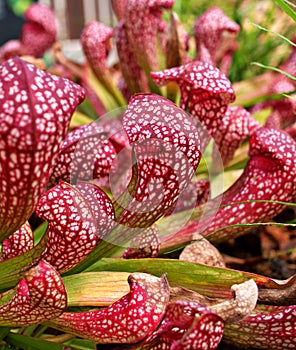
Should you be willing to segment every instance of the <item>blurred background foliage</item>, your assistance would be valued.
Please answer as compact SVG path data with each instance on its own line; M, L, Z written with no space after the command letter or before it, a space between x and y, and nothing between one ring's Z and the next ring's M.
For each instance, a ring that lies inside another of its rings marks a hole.
M174 11L178 13L181 21L192 38L195 20L205 11L209 8L215 6L219 7L232 19L240 25L241 29L237 38L239 44L239 48L234 54L233 61L229 76L231 81L235 82L254 77L264 72L264 68L252 65L251 62L259 62L264 65L278 67L291 51L291 46L278 37L268 32L262 31L251 23L254 23L285 36L292 41L295 30L295 23L286 13L271 0L250 1L246 0L235 0L225 1L219 0L215 1L175 0ZM190 41L190 50L194 56L194 40Z
M20 16L22 16L26 9L34 2L36 2L33 0L6 0L7 3L11 8L15 14L15 15Z
M283 40L275 35L261 30L251 23L254 23L268 29L279 33L293 40L295 28L295 22L276 4L276 0L217 0L213 1L199 0L175 0L174 11L178 13L180 19L191 38L190 43L190 56L195 57L195 48L193 36L194 24L196 20L203 12L212 7L216 6L221 8L228 16L239 24L241 29L237 38L239 45L238 50L234 52L233 61L229 76L230 79L233 83L248 79L263 73L266 69L250 64L253 62L259 62L264 65L269 66L278 67L291 51L291 46ZM14 34L15 31L20 32L20 27L22 23L21 16L23 12L34 0L0 0L0 4L4 4L20 22L17 29L15 24L8 17L0 22L0 40L2 34L2 43L9 39L18 38L18 33ZM39 0L39 2L56 5L55 9L58 14L57 0ZM97 0L100 4L104 4L104 9L108 4L108 0ZM69 23L69 18L62 17L58 19ZM66 27L66 23L60 23L62 28ZM166 19L169 20L169 13L166 11ZM107 19L98 19L105 23ZM7 37L9 30L11 33L10 38ZM290 7L296 6L289 2ZM76 15L81 17L81 12ZM71 0L73 5L75 0ZM87 2L92 0L83 0ZM12 28L8 27L12 24Z

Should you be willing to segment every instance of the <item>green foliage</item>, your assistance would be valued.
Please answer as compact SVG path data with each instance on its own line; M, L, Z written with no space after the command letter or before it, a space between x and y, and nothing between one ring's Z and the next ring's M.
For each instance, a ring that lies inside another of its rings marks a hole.
M56 344L52 342L45 341L31 337L25 336L18 334L9 333L9 335L7 335L6 340L11 344L22 350L41 350L39 349L46 350L63 350L63 347L64 348L62 344Z
M251 24L252 21L264 28L271 28L274 26L283 30L279 30L282 36L289 38L294 34L292 26L287 25L289 22L286 17L276 5L271 2L265 1L245 1L239 0L207 2L208 1L180 0L176 0L174 7L186 29L190 35L193 35L193 27L196 20L204 11L211 7L216 6L220 7L227 15L239 24L241 28L237 40L239 44L239 48L234 52L232 65L229 74L229 78L233 83L254 77L264 72L264 68L251 66L251 61L259 62L263 65L274 66L278 67L290 51L290 46L280 38L272 35ZM293 10L283 1L274 1L293 19ZM195 44L191 42L191 49Z
M274 0L275 3L284 11L295 21L296 21L296 14L294 10L290 7L294 7L296 6L292 3L288 1L284 0Z
M26 10L32 3L34 1L30 0L8 0L7 2L11 7L14 13L18 16L22 16L23 14Z

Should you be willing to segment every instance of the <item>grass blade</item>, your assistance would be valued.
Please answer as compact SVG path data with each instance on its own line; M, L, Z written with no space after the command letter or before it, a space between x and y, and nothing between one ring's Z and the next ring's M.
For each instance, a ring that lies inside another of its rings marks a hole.
M291 45L295 47L296 47L296 44L290 40L286 37L282 35L277 32L270 30L257 24L253 22L250 23L256 27L261 30L275 35L282 39Z
M290 8L288 4L283 0L274 0L275 3L289 16L296 22L296 14L294 10Z
M258 62L253 62L250 64L254 65L259 66L259 67L275 71L280 73L291 79L291 80L296 81L296 77L295 77L288 73L278 68L270 66L265 65Z
M41 350L39 349L46 350L63 350L63 347L64 348L62 344L58 344L51 342L49 342L34 338L25 336L18 334L9 333L6 337L5 339L8 343L18 347L18 348L26 350Z

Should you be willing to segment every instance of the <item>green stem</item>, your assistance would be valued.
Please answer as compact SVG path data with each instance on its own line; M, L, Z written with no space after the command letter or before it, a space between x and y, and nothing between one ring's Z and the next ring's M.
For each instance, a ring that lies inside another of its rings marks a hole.
M3 340L7 335L10 331L10 327L0 327L0 340Z
M274 2L296 22L296 15L295 11L290 8L284 0L274 0Z

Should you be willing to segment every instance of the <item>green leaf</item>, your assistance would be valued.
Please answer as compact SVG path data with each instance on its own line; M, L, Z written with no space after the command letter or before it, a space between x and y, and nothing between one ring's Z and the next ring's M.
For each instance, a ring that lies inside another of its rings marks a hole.
M266 277L246 272L243 272L225 268L220 268L199 264L191 263L179 260L167 259L132 259L128 260L120 259L107 259L103 258L87 270L90 271L112 271L139 272L148 273L160 277L165 273L171 287L180 286L192 290L209 297L231 297L230 289L232 285L242 283L250 279L254 279L258 285L265 285L269 283L270 279Z
M44 235L48 227L48 222L44 222L38 226L34 231L34 245L37 245L40 241Z
M94 118L89 117L89 116L84 113L77 110L76 110L73 115L70 123L70 127L73 128L86 124L90 123L94 121ZM85 101L82 103L86 103Z
M67 291L68 307L77 306L106 306L114 302L119 299L130 291L129 286L127 281L130 274L126 272L115 272L104 271L100 272L88 272L64 277L63 280Z
M31 4L32 4L33 0L21 0L23 1L17 0L8 0L9 5L11 6L14 13L16 15L21 17Z
M22 278L24 274L27 270L30 264L38 259L38 258L44 250L46 246L47 242L47 233L42 238L40 242L32 249L28 251L22 255L16 257L2 262L0 262L0 290L12 287Z
M1 326L0 329L0 341L6 336L8 336L6 335L10 332L10 328L12 327L7 327Z
M50 342L30 337L25 336L18 334L10 333L6 336L5 341L10 344L18 347L23 350L41 350L39 349L46 350L63 350L63 347L64 348L62 344L57 344L53 342Z
M294 10L290 8L286 2L287 1L281 0L274 0L274 2L296 22L296 14Z
M87 117L93 121L97 120L98 116L94 108L89 99L89 98L85 97L87 98L77 107L76 112L73 114L70 125L71 127L75 127L75 125L81 122L81 118L79 116L79 121L75 114L77 112L86 115L86 118L83 118L83 123L84 125Z
M266 122L267 119L272 112L272 108L270 107L266 107L268 108L263 108L263 109L258 111L254 113L253 112L253 117L263 126Z
M92 342L87 340L75 338L74 339L68 342L65 342L64 344L69 346L74 350L95 350L97 349L96 345Z
M87 84L89 85L98 97L103 105L107 111L110 111L119 107L124 106L126 105L126 101L120 91L116 86L112 86L112 96L106 88L97 78L90 67L87 67L85 71L86 73Z

